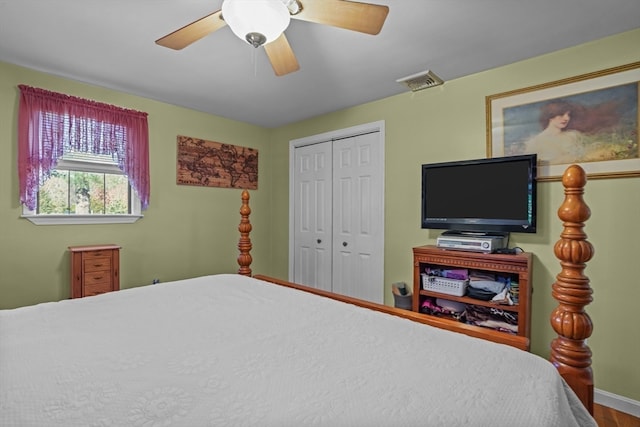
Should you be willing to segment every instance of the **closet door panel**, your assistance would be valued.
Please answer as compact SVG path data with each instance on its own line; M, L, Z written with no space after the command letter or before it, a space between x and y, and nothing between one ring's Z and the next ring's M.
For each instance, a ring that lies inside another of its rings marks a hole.
M328 291L332 291L331 280L331 240L332 236L331 197L332 188L331 181L331 142L317 144L296 148L295 153L295 164L296 170L295 191L296 201L294 209L294 281Z
M383 302L382 252L376 245L381 234L376 233L374 224L380 224L383 220L381 204L373 190L376 185L382 186L378 171L380 167L380 151L377 132L334 141L333 195L334 201L333 222L333 292L377 302Z

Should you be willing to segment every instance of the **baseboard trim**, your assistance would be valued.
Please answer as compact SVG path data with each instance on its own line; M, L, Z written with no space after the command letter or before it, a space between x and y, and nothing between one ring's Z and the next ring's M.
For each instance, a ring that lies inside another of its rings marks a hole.
M601 405L613 408L614 409L640 418L640 401L633 400L631 399L602 390L596 388L594 391L594 402Z

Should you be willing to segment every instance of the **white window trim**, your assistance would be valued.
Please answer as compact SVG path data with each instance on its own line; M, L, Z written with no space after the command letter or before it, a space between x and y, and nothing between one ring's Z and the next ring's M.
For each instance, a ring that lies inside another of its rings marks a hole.
M21 217L28 220L36 225L76 225L99 224L114 224L133 223L142 218L141 207L141 202L136 192L131 190L131 214L106 215L98 214L86 215L78 214L66 215L62 214L38 215L35 211L28 209L24 204ZM85 162L60 159L56 169L68 169L87 172L110 173L123 173L116 165L101 164L97 165Z
M142 218L143 218L143 215L132 215L134 214L121 215L45 215L24 214L20 217L26 219L36 225L76 225L99 224L114 224L133 223Z

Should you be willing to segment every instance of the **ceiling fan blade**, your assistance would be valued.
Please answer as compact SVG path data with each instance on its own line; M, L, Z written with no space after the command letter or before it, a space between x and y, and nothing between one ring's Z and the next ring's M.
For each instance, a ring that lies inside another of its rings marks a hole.
M264 45L265 51L269 59L274 71L277 76L281 76L299 70L299 65L296 57L284 33L282 33L279 38L270 43Z
M191 23L155 41L155 44L177 50L183 49L194 42L219 29L226 26L226 22L222 19L221 9Z
M388 14L389 10L388 6L365 3L343 0L301 0L302 5L302 9L298 14L290 16L291 18L323 24L360 32L375 35L380 32Z

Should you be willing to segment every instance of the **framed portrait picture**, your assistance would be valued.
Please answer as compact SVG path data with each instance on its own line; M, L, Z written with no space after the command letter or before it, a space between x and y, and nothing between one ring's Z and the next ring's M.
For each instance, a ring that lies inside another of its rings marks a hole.
M538 155L538 177L540 181L561 179L562 173L571 164L580 164L590 178L603 178L640 176L639 123L640 61L617 67L486 97L487 135L487 157L497 157L533 153Z

